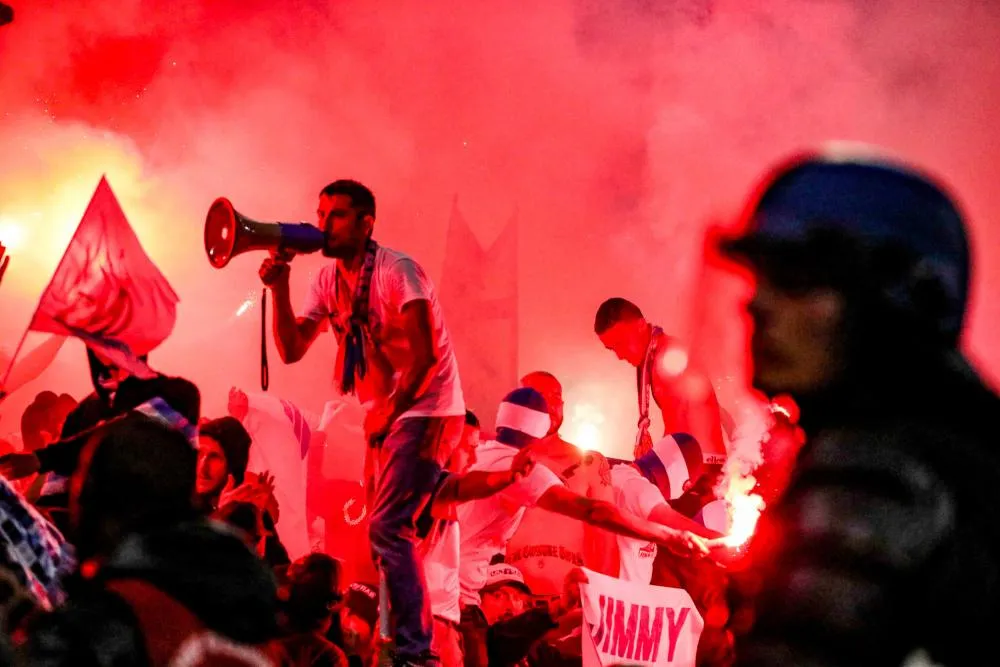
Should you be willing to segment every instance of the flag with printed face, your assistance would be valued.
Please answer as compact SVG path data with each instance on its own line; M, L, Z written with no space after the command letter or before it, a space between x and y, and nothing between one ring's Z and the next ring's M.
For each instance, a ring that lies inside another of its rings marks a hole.
M248 459L247 471L257 473L268 472L274 476L276 497L280 514L276 526L279 538L293 560L311 552L306 504L307 458L312 438L313 425L319 424L318 417L303 411L290 401L265 394L247 392L248 413L242 422L253 440Z
M28 329L80 338L92 349L106 357L111 363L140 377L148 377L151 373L145 363L138 359L160 345L172 331L175 323L178 298L166 279L144 251L106 179L102 178L49 284L43 293Z
M584 569L589 582L581 585L581 600L583 612L583 636L582 659L583 667L608 667L621 664L649 666L671 665L675 667L695 667L697 650L704 623L689 594L681 589L646 585L609 577Z

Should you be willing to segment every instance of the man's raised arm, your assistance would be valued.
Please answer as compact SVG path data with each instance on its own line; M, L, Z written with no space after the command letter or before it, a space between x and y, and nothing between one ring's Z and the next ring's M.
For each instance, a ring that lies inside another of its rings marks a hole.
M693 534L650 522L633 515L621 511L613 504L605 501L590 499L579 495L562 486L553 486L542 495L538 502L538 506L546 510L573 518L627 537L654 542L681 553L695 552L704 554L708 553L707 547L702 540Z
M535 465L528 449L520 451L514 458L509 470L495 471L472 470L462 474L451 474L440 486L433 500L432 513L436 518L447 518L450 511L455 505L489 497L505 489L530 473Z

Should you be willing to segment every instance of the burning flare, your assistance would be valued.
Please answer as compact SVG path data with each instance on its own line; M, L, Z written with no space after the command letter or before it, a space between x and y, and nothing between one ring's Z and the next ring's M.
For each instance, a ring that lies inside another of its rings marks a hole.
M732 548L738 548L744 545L754 533L759 518L764 507L764 501L760 495L749 493L755 483L754 477L750 476L740 479L735 479L730 486L731 493L725 497L730 513L730 531L722 540L725 545Z
M717 491L719 496L725 500L729 513L729 533L720 540L726 546L734 549L742 547L753 535L759 518L765 506L764 499L758 494L752 493L758 481L752 474L762 462L761 441L766 435L768 428L767 418L761 414L746 414L746 420L730 444L729 454L723 470L723 476Z

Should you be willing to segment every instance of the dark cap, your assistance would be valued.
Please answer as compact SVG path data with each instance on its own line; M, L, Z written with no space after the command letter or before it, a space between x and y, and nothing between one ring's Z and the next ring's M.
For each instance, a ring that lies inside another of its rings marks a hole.
M740 235L723 240L719 246L724 254L756 265L769 259L793 263L798 273L836 270L837 264L851 272L859 266L870 268L881 284L871 286L883 289L893 304L917 313L920 309L910 283L934 281L945 301L935 314L941 332L956 335L961 329L968 293L970 266L968 243L962 214L945 187L906 164L883 158L870 150L833 148L828 150L797 155L768 172L750 196L742 220L745 228ZM830 242L841 239L851 242L833 249ZM844 257L844 248L861 257Z
M232 475L234 482L238 485L244 482L252 440L248 432L239 420L230 416L226 416L217 419L209 420L200 426L200 435L211 438L217 442L225 455L228 472Z

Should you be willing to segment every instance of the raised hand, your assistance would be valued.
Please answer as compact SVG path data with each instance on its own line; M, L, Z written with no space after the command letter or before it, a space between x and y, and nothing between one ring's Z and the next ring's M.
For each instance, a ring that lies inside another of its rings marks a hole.
M510 470L513 482L516 482L531 473L534 467L535 462L531 454L530 447L525 447L516 454L512 461Z
M246 417L249 407L248 397L245 393L236 387L232 387L229 392L228 403L228 411L231 416L241 421Z
M263 475L249 475L243 483L237 486L231 474L220 496L219 507L232 503L250 503L263 510L267 509L273 497L273 477L266 481L262 481Z
M700 537L687 531L679 530L663 526L664 536L657 542L675 553L682 556L696 556L700 557L709 555L710 551L709 540Z
M581 567L576 567L569 572L564 580L562 593L556 604L550 607L551 615L555 618L562 616L576 609L580 608L581 602L580 585L589 583L589 579L585 571Z
M276 495L275 477L268 470L258 475L259 487L262 493L266 494L265 501L262 509L268 513L274 521L278 521L279 517L279 506Z
M263 284L268 287L273 287L282 285L287 287L290 275L290 267L287 257L280 255L273 255L268 257L263 261L259 270L259 275Z

